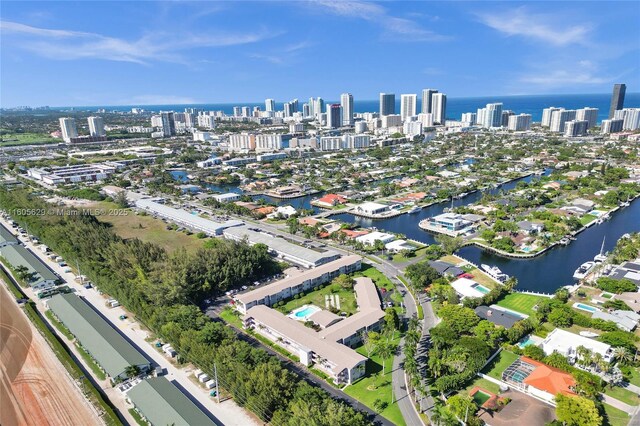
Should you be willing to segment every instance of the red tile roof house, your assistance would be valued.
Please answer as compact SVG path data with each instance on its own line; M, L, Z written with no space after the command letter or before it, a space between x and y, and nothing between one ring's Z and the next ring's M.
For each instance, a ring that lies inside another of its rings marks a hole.
M354 239L360 236L369 234L369 231L356 231L345 229L343 229L339 232L343 232L349 239Z
M346 204L347 199L339 195L335 194L326 194L326 195L314 201L314 205L330 207L336 206L338 204Z
M518 359L502 373L502 379L511 386L520 390L530 395L549 402L553 402L557 394L571 395L575 395L574 389L576 385L576 382L572 375L561 370L523 356Z

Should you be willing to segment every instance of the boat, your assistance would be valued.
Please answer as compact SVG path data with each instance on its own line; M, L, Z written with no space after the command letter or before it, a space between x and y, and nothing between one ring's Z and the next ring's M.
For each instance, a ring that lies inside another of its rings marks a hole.
M544 170L536 170L534 173L534 175L542 175L544 174Z
M559 244L563 245L564 246L568 245L570 243L570 239L566 237L563 238L559 240Z
M583 337L594 338L599 336L599 334L593 332L587 331L582 331L578 333Z
M498 267L494 266L490 266L482 263L481 268L483 270L489 275L493 278L500 282L503 282L510 278L509 277L509 276L501 271Z
M594 262L597 263L601 263L607 260L607 256L605 252L604 254L604 247L606 236L605 236L602 243L600 252L594 258Z
M584 279L589 272L593 267L596 263L592 261L588 261L588 262L583 263L580 267L576 269L573 275L574 280L575 279L580 280Z
M411 214L413 214L418 212L423 208L420 206L416 206L418 205L414 206L406 213Z

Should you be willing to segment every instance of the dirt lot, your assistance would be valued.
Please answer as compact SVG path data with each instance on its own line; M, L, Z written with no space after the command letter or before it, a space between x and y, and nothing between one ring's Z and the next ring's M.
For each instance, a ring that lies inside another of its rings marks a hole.
M99 425L100 421L71 381L64 368L57 359L44 339L31 324L7 290L4 283L0 282L0 424L4 426L27 425Z

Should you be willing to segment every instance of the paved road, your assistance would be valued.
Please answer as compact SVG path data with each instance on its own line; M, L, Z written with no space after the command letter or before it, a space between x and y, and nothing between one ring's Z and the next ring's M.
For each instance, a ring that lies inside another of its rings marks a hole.
M178 368L150 343L146 341L148 334L138 323L131 319L123 321L119 319L120 315L126 315L132 318L132 315L121 307L115 308L107 308L105 304L106 298L99 294L95 288L87 289L75 282L75 275L64 272L62 268L47 258L39 249L35 248L31 242L19 237L32 252L66 281L67 285L75 290L77 294L81 296L104 318L108 321L122 334L156 366L160 366L168 373L164 376L169 380L176 382L196 404L213 415L214 419L218 424L243 426L260 424L253 417L231 399L218 404L209 396L209 392L191 380L191 370L187 368ZM0 218L3 223L10 229L10 225Z
M631 415L635 414L638 407L629 405L621 401L611 397L603 393L602 396L604 402L627 413Z

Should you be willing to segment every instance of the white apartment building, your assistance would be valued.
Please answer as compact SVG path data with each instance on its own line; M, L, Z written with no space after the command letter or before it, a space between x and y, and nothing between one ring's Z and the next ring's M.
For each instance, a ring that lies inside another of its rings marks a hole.
M239 134L231 134L229 137L229 149L236 151L241 151L256 150L256 135L252 133L241 133Z
M525 131L530 130L532 117L530 114L523 114L525 113L517 115L513 115L509 117L508 130L515 131Z
M421 122L419 121L406 121L403 125L403 132L407 137L412 138L418 135L422 134L423 126Z
M446 105L447 99L446 94L440 93L434 93L432 96L432 111L434 122L443 125L445 124L446 116Z
M63 117L59 119L63 140L67 143L70 143L72 138L77 138L78 136L77 128L76 126L75 119L68 117Z
M417 100L417 94L401 94L401 114L402 122L406 120L410 117L416 116Z
M576 120L581 120L579 121L585 120L589 123L587 126L589 129L596 126L597 122L598 112L599 112L598 108L585 107L576 111Z
M352 126L354 121L353 98L352 94L348 93L344 93L341 95L342 119L342 126Z
M87 119L88 121L90 136L106 136L105 126L104 125L104 121L102 117L92 116Z
M463 113L461 117L461 121L463 124L470 125L475 124L477 115L476 113L469 112L467 113Z
M402 126L402 119L401 115L395 114L390 114L388 115L383 115L381 121L382 125L380 126L383 128L397 127Z
M570 120L565 123L565 127L564 136L567 137L573 137L584 136L587 134L588 126L588 121L584 120Z
M542 126L549 127L550 127L551 123L551 120L553 112L556 111L564 110L564 108L551 107L543 109L542 119L541 122Z
M417 119L420 123L422 123L423 128L426 127L433 127L434 125L434 118L433 113L420 113L422 114L418 114Z
M607 134L619 132L623 131L623 119L604 119L601 124L601 134Z
M551 116L550 127L550 131L560 133L564 133L565 129L565 123L568 121L575 120L576 112L575 110L566 110L562 109L551 112Z
M202 127L208 129L214 129L215 127L215 117L211 115L205 114L199 114L197 118L197 121L198 127Z

